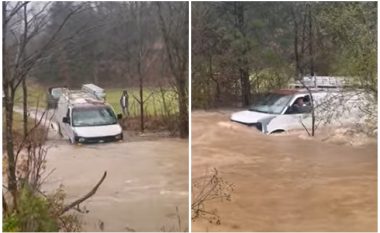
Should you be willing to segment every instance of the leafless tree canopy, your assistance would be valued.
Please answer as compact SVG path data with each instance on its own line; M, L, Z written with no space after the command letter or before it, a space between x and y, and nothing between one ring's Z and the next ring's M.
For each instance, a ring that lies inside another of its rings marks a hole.
M255 101L261 93L276 88L284 87L291 80L307 75L336 76L345 76L350 77L359 83L358 87L377 95L377 78L376 74L377 66L377 2L371 2L232 2L194 2L192 8L192 107L199 108L208 108L222 106L241 105L245 106Z

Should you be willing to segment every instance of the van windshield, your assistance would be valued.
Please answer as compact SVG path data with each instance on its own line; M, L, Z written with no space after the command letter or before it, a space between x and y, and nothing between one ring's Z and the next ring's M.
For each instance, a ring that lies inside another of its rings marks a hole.
M61 88L53 88L51 91L51 95L55 98L57 99L62 95L63 89Z
M280 114L287 105L291 99L292 95L279 94L275 93L271 93L261 98L254 104L250 106L249 111L253 111L266 113L273 114Z
M111 108L102 106L103 107L94 107L78 108L74 108L72 112L72 118L73 126L77 127L88 126L95 126L108 125L115 124L117 123L117 119L112 109Z

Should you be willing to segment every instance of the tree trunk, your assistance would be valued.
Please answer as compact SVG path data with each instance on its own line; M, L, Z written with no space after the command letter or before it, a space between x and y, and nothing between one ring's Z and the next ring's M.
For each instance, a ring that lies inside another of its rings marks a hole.
M179 125L180 137L184 138L188 137L189 130L188 125L188 100L186 90L186 81L182 78L176 78L177 82L178 95L179 109L180 127ZM183 75L185 75L184 72Z
M214 101L213 101L210 93L211 91L210 85L210 81L213 81L213 75L212 71L213 73L212 66L212 55L209 55L209 62L208 66L209 66L208 70L209 78L206 79L207 87L207 100L208 106L207 106L209 109L210 105L214 105Z
M4 97L3 98L5 106L5 137L8 165L7 177L8 181L8 188L13 198L13 208L17 210L17 182L16 177L15 158L14 154L13 131L13 107L14 93L11 89L11 80L9 68L7 53L7 47L5 38L7 33L7 25L5 22L4 18L6 15L6 6L5 2L2 2L3 26L3 36L2 40L3 46L3 93Z
M309 47L310 65L310 75L313 76L314 76L314 69L313 48L313 36L312 29L313 31L312 24L312 13L311 6L309 3Z
M99 62L95 61L94 66L94 74L93 81L95 85L99 85L98 78L98 63Z
M22 81L23 99L23 129L24 137L26 137L28 132L28 117L27 113L28 109L27 101L28 99L27 94L26 77L24 77ZM23 41L25 47L27 42L26 42L28 34L28 30L27 11L27 5L24 5L23 10L24 8L24 32ZM26 54L24 51L21 55L24 61Z
M251 88L249 78L249 71L248 64L247 53L249 49L248 47L248 43L245 43L245 46L241 52L241 56L239 64L239 71L241 87L242 105L247 107L250 103L251 99ZM235 2L234 6L236 15L236 19L235 20L236 26L243 38L246 38L245 25L245 14L244 3L240 2Z
M72 84L72 82L69 71L69 68L66 62L67 61L67 57L66 52L67 51L63 50L62 51L58 57L59 75L59 79L64 81L64 85L71 86Z
M5 199L4 192L3 194L2 199L3 205L2 203L3 209L3 220L4 218L8 212L8 206Z
M312 23L312 15L311 4L309 4L309 47L310 65L310 74L313 78L314 74L314 70L313 47L313 42ZM310 92L311 99L312 115L312 131L311 135L314 136L315 132L315 116L314 101L313 97Z
M26 137L28 132L28 106L27 102L28 98L27 93L26 79L23 79L22 83L23 97L23 129L24 137Z
M215 82L216 87L215 88L215 93L216 107L219 106L219 105L221 101L221 94L220 85L218 79L214 77L213 65L212 60L212 55L209 55L209 73L210 79L214 82Z
M140 111L140 129L143 134L144 130L144 107L143 90L143 80L140 68L141 67L140 62L138 66L139 68L138 74L139 76L139 95L140 101L139 99Z
M247 106L250 104L251 98L251 90L249 78L249 73L247 69L241 68L239 69L240 75L241 84L242 94L242 104L243 106Z
M6 130L5 138L8 160L8 188L13 198L13 208L17 210L17 190L16 167L16 163L14 149L13 121L13 117L14 95L14 90L10 89L8 85L5 85L5 108L6 120L5 118Z
M294 9L291 10L294 26L294 52L296 65L295 63L295 73L297 80L301 75L301 73L303 73L300 66L300 63L298 49L298 24L295 12L294 13Z
M140 108L140 128L142 134L144 131L144 107L143 88L143 82L142 65L142 61L143 47L142 43L143 37L142 39L141 14L141 4L140 2L136 2L138 10L137 15L137 21L139 40L138 44L139 48L138 63L138 68L139 88L139 92L140 102L139 100Z
M219 107L219 105L221 102L221 94L220 85L218 80L215 80L216 84L216 93L217 107Z

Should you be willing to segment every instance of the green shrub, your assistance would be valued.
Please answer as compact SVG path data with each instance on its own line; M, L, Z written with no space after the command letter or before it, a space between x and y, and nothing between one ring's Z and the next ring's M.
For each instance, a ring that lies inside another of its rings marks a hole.
M20 192L18 204L18 209L12 213L4 216L3 227L3 231L10 232L20 231L35 232L47 232L58 231L59 229L57 218L54 217L49 209L49 203L47 199L36 194L32 192L29 188L25 187Z
M16 214L17 213L12 213L11 215L5 216L3 223L3 232L17 232L21 231L20 227L20 223L19 219Z

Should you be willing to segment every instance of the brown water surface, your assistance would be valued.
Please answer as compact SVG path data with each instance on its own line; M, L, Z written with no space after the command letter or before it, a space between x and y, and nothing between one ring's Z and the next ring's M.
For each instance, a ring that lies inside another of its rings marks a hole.
M206 208L210 210L215 209L221 218L221 225L210 224L207 220L198 220L192 223L192 231L377 231L377 143L371 143L358 147L322 142L317 138L307 140L303 137L293 135L281 136L270 136L261 134L254 129L229 122L229 112L192 112L192 178L204 175L209 168L217 168L224 180L234 184L235 190L232 195L232 202L225 202L215 201L207 203Z
M116 231L120 232L131 231L153 231L168 230L183 231L188 229L188 144L187 140L173 139L158 139L150 141L126 141L122 143L114 143L87 145L71 145L66 142L55 141L55 146L49 149L47 159L47 167L55 170L44 185L44 190L53 191L62 183L67 194L67 202L71 202L87 193L96 184L105 170L109 173L95 195L80 205L89 209L89 213L80 215L83 223L83 231ZM179 225L178 216L181 222ZM178 215L176 210L178 206Z

